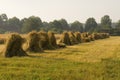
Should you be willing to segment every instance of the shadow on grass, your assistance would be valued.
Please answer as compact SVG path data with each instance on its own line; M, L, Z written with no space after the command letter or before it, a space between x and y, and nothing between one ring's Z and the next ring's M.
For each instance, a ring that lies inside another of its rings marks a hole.
M65 60L68 61L66 59L62 58L53 58L40 56L34 55L30 55L27 57L34 58L38 58L45 59L58 60Z

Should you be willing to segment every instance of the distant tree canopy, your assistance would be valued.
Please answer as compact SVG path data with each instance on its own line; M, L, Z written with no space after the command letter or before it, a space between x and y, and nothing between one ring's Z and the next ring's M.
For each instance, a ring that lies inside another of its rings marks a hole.
M69 25L65 19L60 19L62 20L54 20L54 21L49 23L49 26L50 30L60 33L64 31L65 30L69 30Z
M101 20L101 28L104 29L108 29L112 28L112 21L109 16L110 15L106 15L102 17Z
M1 14L0 17L0 28L1 28L7 25L8 18L6 14Z
M23 28L22 26L22 31L23 33L27 33L33 30L39 31L42 26L43 28L43 25L41 19L38 17L32 16L27 19L23 20L24 23L22 24Z
M63 30L69 30L69 25L65 19L63 19L59 20L59 21Z
M50 30L49 23L44 21L43 23L43 27L42 27L39 29L47 32Z
M1 13L0 18L3 22L5 22L9 19L8 18L6 14L2 14Z
M83 24L78 21L74 21L76 22L71 23L71 29L70 27L71 31L75 31L76 33L76 31L83 32L84 31L83 26Z
M62 25L58 20L54 20L54 21L49 23L50 30L54 31L59 33L62 32Z
M7 26L8 30L13 31L20 32L21 23L19 19L16 17L12 17L14 18L10 18L8 21L8 28Z
M94 18L88 18L85 24L85 31L88 32L93 32L97 27L97 23Z
M15 32L23 33L27 33L33 30L39 31L40 30L49 31L53 31L57 33L62 33L64 31L72 31L87 32L91 32L89 33L96 32L107 32L113 35L120 35L120 19L118 22L114 23L112 23L112 20L111 20L109 15L104 15L101 19L101 23L97 23L95 19L93 18L88 18L85 23L80 23L79 21L75 21L71 23L68 23L67 20L64 19L56 20L49 22L43 21L42 23L42 21L39 17L35 16L31 16L28 18L26 18L20 19L16 17L8 18L6 14L1 14L0 17L0 33Z
M120 20L119 20L116 25L116 28L119 29L120 29Z

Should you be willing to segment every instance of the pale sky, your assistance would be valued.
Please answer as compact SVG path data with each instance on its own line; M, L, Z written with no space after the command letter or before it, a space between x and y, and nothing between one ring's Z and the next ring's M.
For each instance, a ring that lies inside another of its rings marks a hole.
M33 15L38 16L43 20L41 21L52 21L56 19L59 20L57 19L65 18L68 22L72 22L76 20L77 20L83 23L90 17L94 17L98 23L99 22L100 22L101 17L107 14L108 15L110 16L113 22L115 22L119 20L120 18L120 0L0 0L0 14L5 13L7 14L9 18L16 16L17 17L21 19L25 17L28 17Z

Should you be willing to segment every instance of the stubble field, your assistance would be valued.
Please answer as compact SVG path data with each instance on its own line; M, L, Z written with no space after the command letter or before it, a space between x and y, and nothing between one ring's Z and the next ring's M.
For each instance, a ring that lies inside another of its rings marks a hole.
M68 46L65 48L53 50L45 50L44 52L40 53L27 53L30 55L27 57L20 57L6 58L2 57L2 55L1 53L0 60L0 80L119 80L120 78L120 37L118 36L114 37L112 37L105 39L98 40L87 43L82 43L77 45L69 46ZM0 52L2 52L4 50L5 44L1 45L0 46ZM4 35L3 37L7 37L6 38L8 37Z

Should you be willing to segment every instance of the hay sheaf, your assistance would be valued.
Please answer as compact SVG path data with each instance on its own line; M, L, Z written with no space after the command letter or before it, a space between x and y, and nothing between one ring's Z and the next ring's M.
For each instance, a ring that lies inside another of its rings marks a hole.
M82 36L85 38L89 36L88 32L84 32L83 34L82 32Z
M92 40L88 37L84 37L86 38L83 38L83 42L90 42Z
M28 35L27 42L28 48L27 46L27 51L32 52L43 52L43 50L40 43L40 39L39 34L35 31L30 32Z
M50 45L51 45L55 48L58 48L55 36L53 32L49 31L48 34L49 41Z
M6 43L6 39L4 38L0 38L0 44L5 44Z
M66 44L62 43L59 43L57 44L59 48L66 48Z
M97 40L101 38L99 34L100 33L94 33L91 35L94 35L95 40Z
M82 41L83 42L90 42L91 40L91 36L86 32L82 33L81 35L82 39L81 37Z
M43 49L53 49L53 46L50 44L48 34L46 32L42 31L41 31L37 34L39 34L40 40L40 44Z
M63 43L67 45L71 45L70 38L69 39L69 34L67 32L63 32L62 37L61 35L60 42L58 43Z
M95 39L93 34L89 35L88 38L92 41L96 40Z
M77 41L77 42L81 43L82 41L81 33L79 32L75 32L74 35L75 33L75 37Z
M101 39L109 38L110 37L109 33L95 33L91 34L95 36L94 37L96 40Z
M110 37L109 33L102 33L100 34L104 37L102 38L109 38Z
M71 45L77 44L78 43L73 32L68 32Z
M18 56L22 57L20 56L27 56L27 53L22 49L22 45L24 41L22 37L18 34L16 33L15 33L11 34L11 35L7 41L6 46L6 47L3 53L5 57L9 57Z

